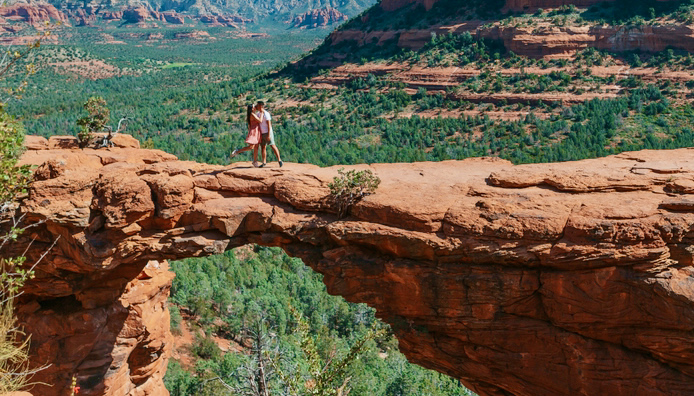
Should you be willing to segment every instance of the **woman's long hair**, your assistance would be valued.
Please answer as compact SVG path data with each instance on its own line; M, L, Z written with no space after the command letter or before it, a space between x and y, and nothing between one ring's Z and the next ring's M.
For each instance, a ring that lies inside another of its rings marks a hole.
M251 105L247 105L247 124L250 128L251 120L251 115L253 110L253 106Z

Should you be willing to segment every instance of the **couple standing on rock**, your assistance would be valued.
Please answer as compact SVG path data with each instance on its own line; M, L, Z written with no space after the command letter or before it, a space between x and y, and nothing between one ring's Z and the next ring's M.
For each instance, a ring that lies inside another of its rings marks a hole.
M258 101L255 106L247 105L247 117L246 119L249 132L245 141L248 145L244 148L232 150L231 157L232 158L245 151L253 150L253 167L263 167L267 165L266 160L267 155L265 146L270 145L279 163L279 167L283 166L279 151L275 144L274 138L274 134L271 122L272 118L269 112L265 110L263 101ZM262 164L259 165L257 161L258 147L260 145L262 152Z

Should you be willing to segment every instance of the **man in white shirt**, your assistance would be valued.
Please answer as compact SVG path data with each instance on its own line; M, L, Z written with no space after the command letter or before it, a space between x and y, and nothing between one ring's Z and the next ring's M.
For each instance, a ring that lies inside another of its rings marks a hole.
M265 105L263 101L258 101L257 106L256 104L258 118L261 119L260 127L261 131L261 147L262 163L259 167L264 167L266 164L266 146L270 145L279 162L279 166L282 167L283 165L279 151L275 144L274 137L274 133L271 122L272 118L269 112L265 109Z

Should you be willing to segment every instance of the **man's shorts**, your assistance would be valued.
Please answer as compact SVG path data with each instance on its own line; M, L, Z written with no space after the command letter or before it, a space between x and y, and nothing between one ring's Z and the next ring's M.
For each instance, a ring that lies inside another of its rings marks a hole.
M261 145L268 145L275 146L274 135L273 131L268 132L270 133L265 134L261 134Z

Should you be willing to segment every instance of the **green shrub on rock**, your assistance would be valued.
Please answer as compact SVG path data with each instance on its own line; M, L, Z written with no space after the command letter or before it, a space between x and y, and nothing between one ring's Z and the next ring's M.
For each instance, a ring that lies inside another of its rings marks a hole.
M381 181L371 170L352 170L345 172L344 168L339 168L338 174L328 186L330 189L332 197L335 203L339 218L345 217L352 206L364 197L374 193Z

